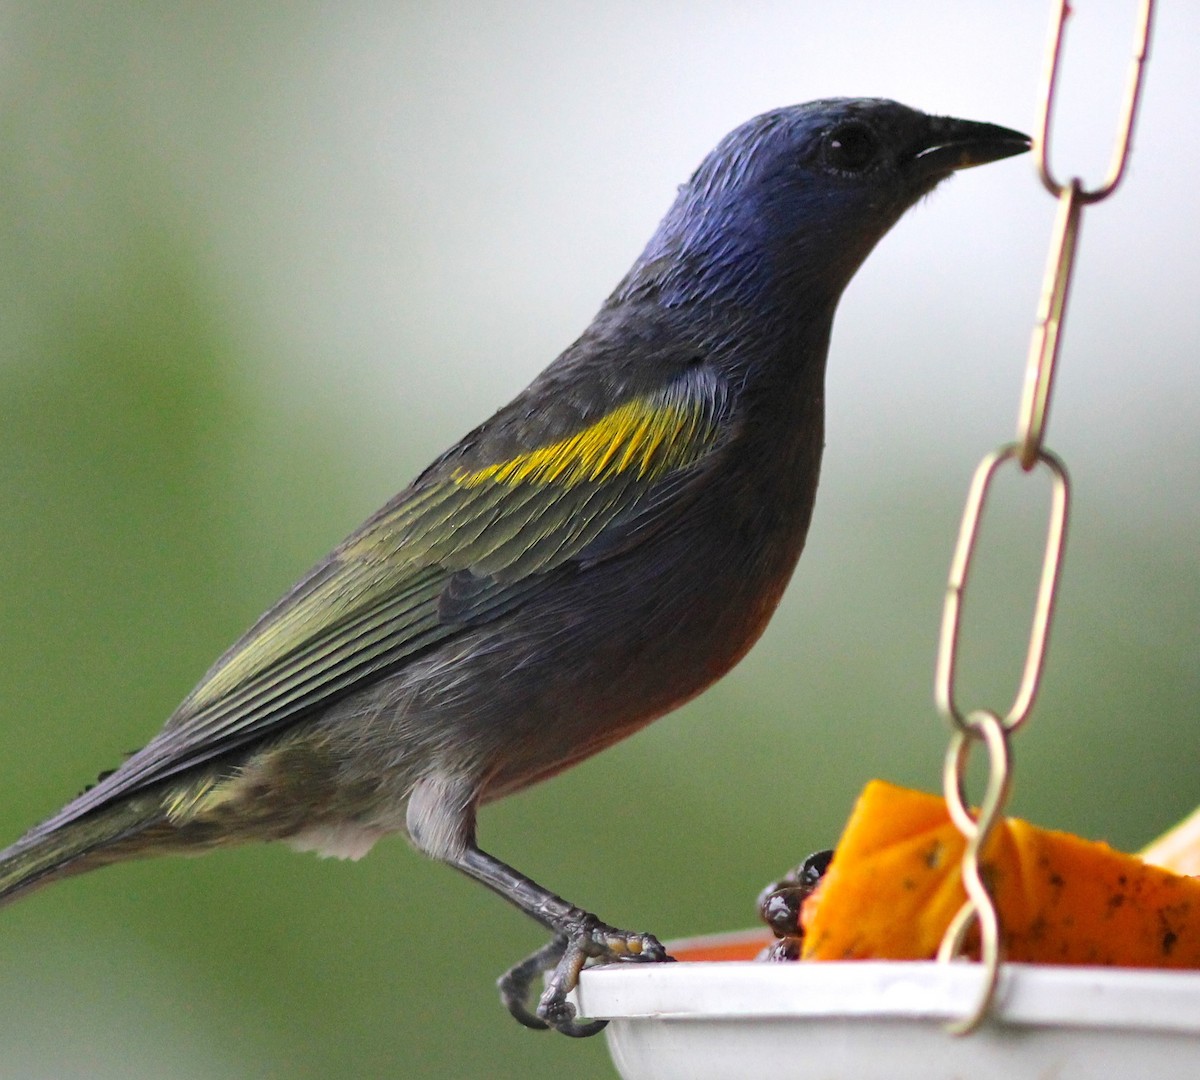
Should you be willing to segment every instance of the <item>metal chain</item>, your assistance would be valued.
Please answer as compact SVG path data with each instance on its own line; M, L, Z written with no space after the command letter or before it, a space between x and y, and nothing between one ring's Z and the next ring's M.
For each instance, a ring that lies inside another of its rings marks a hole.
M942 777L950 817L967 841L962 862L962 879L967 898L949 926L939 948L938 960L945 963L963 955L971 929L977 928L984 980L977 1000L966 1015L946 1025L953 1034L972 1032L985 1019L995 994L1003 948L1003 932L980 858L1005 809L1013 779L1008 738L1026 721L1035 702L1043 669L1066 538L1070 484L1064 463L1044 446L1047 417L1083 207L1111 196L1125 175L1148 50L1155 0L1140 0L1134 50L1108 176L1098 186L1089 188L1078 176L1062 184L1049 165L1051 127L1067 16L1072 13L1069 0L1054 0L1034 152L1039 178L1059 204L1025 372L1016 440L985 456L972 480L950 570L935 671L935 701L953 730ZM963 710L956 698L957 664L965 592L989 491L997 472L1012 460L1026 473L1043 464L1052 478L1051 505L1042 568L1024 667L1014 700L1005 714L990 709ZM965 776L971 749L981 743L987 755L988 776L980 808L972 812L965 789Z

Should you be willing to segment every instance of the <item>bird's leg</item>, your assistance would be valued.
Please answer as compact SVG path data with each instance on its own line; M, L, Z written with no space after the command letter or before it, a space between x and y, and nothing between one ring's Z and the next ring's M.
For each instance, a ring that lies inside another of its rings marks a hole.
M554 932L554 939L505 973L498 982L502 1000L512 1015L526 1026L537 1028L551 1027L567 1036L584 1037L601 1031L608 1021L577 1022L575 1007L565 999L577 984L580 971L588 961L658 962L670 959L661 943L653 935L619 930L600 921L595 915L574 906L471 843L450 860L457 868L484 885ZM533 1014L527 1005L533 983L538 976L554 970Z
M407 829L416 847L475 879L553 932L553 940L507 972L499 981L502 1000L516 1020L532 1028L552 1028L572 1037L593 1035L605 1027L605 1021L576 1022L574 1006L566 1000L587 961L667 961L671 958L653 935L622 931L600 921L596 916L565 901L478 847L475 837L475 811L478 789L472 775L432 772L413 786L407 808ZM536 978L553 970L535 1011L529 1009L530 991Z

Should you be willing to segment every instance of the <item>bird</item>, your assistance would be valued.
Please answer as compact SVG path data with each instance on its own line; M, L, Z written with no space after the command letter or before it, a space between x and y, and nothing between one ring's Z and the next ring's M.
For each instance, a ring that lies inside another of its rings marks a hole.
M763 112L726 135L683 185L644 250L579 337L507 405L455 443L306 574L221 657L146 745L0 854L0 905L58 879L139 856L199 852L245 841L282 841L297 849L356 859L390 833L484 885L550 931L549 942L498 980L503 1004L525 1025L579 1037L596 1033L605 1021L580 1018L568 997L586 963L667 961L667 950L653 934L620 930L553 893L478 846L475 821L481 807L574 765L694 698L732 668L765 630L801 555L814 506L824 442L825 368L835 309L856 268L904 213L954 172L1029 150L1027 136L999 125L936 116L881 98L829 98ZM534 1005L531 986L544 975L547 987Z

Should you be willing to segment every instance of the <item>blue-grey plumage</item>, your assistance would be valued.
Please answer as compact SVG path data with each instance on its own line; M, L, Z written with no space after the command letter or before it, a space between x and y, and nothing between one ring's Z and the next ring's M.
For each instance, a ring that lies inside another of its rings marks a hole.
M584 1035L564 997L586 957L661 959L653 937L616 931L536 885L475 846L477 806L555 773L623 737L699 693L735 664L765 628L800 556L812 511L823 444L824 367L835 306L856 268L904 211L956 169L1021 153L1029 140L1005 127L932 117L883 99L833 99L766 112L727 135L683 187L654 236L586 331L516 399L450 449L315 568L222 657L146 747L0 855L0 903L48 880L130 857L262 838L357 858L380 837L396 831L495 890L554 931L553 943L507 977L505 1001L522 1022ZM534 974L558 966L535 1017L523 1002Z

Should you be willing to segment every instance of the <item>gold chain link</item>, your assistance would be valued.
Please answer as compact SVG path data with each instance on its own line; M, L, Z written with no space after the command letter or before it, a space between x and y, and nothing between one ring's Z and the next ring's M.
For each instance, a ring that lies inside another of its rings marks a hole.
M1055 363L1057 359L1061 323L1064 318L1083 205L1099 202L1113 194L1124 176L1131 149L1133 128L1141 93L1150 40L1154 0L1141 0L1134 46L1117 133L1108 174L1099 186L1088 189L1079 177L1062 184L1056 177L1050 163L1051 129L1067 18L1071 11L1069 0L1061 0L1055 5L1043 77L1040 111L1034 145L1035 164L1042 183L1059 204L1028 360L1017 431L1021 467L1027 471L1035 465L1042 446Z
M1032 468L1042 451L1054 370L1057 360L1061 326L1065 312L1083 204L1081 186L1074 179L1063 191L1059 199L1059 211L1054 225L1043 286L1028 355L1017 432L1020 466L1027 471Z
M1108 175L1098 187L1089 189L1077 178L1066 184L1060 183L1054 176L1049 163L1051 127L1067 18L1072 13L1071 0L1060 0L1052 14L1051 30L1044 71L1037 136L1034 141L1035 162L1042 183L1053 197L1059 198L1066 188L1076 183L1080 184L1082 200L1087 204L1099 202L1111 195L1123 178L1130 154L1134 124L1142 87L1145 67L1148 56L1155 0L1141 0L1135 34L1135 44L1126 83L1124 99Z
M949 575L935 675L935 700L939 710L957 730L970 729L968 717L956 702L955 693L958 648L962 622L962 607L974 552L980 535L982 518L991 485L1002 466L1019 455L1019 444L1013 443L1001 447L986 456L977 468L970 487ZM1017 693L1002 722L1005 731L1013 731L1026 720L1032 708L1040 682L1059 575L1065 546L1069 499L1069 481L1065 466L1055 453L1042 449L1038 458L1050 471L1052 478L1051 509L1042 566L1025 663Z
M1119 185L1126 170L1148 51L1155 0L1141 0L1133 55L1109 171L1101 185L1089 189L1078 176L1063 184L1056 179L1049 161L1050 134L1066 20L1071 11L1068 0L1055 0L1034 151L1040 181L1059 202L1025 373L1016 440L987 455L977 469L971 485L950 570L935 672L935 698L938 709L953 728L942 777L950 818L967 840L962 862L962 879L967 898L943 936L937 959L946 963L963 955L971 928L977 928L983 979L978 998L968 1013L946 1025L953 1034L973 1031L987 1015L995 993L1003 951L1002 929L980 857L1006 806L1013 778L1008 738L1029 716L1040 684L1065 546L1069 501L1069 480L1064 463L1044 446L1045 429L1083 206L1108 198ZM1041 574L1024 667L1014 701L1004 715L988 709L964 710L956 698L957 662L965 591L991 484L1001 466L1014 459L1026 473L1042 462L1052 476L1051 507ZM965 774L972 746L981 742L987 754L988 776L980 810L971 812L965 789Z

